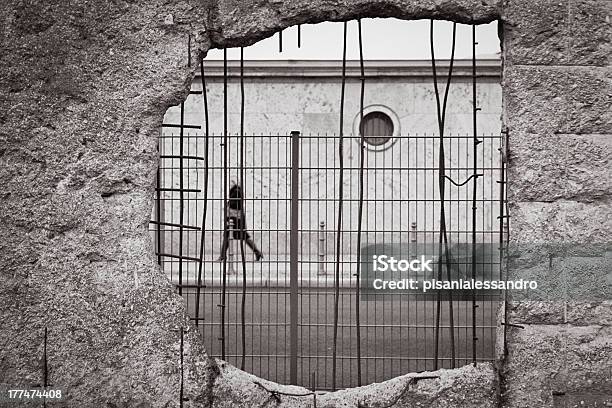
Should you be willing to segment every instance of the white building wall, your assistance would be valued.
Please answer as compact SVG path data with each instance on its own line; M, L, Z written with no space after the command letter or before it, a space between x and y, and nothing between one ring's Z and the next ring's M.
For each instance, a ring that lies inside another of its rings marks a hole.
M432 240L439 227L439 200L437 183L438 143L434 138L421 138L438 134L436 102L432 78L418 72L428 72L426 68L407 67L405 76L400 65L384 75L367 77L365 87L365 105L384 105L398 115L402 136L413 135L422 137L401 138L390 148L382 152L366 151L365 200L383 199L387 202L365 202L363 227L366 240L407 240L411 224L415 222L422 240ZM305 135L336 135L339 130L341 79L337 77L308 75L296 70L296 75L268 77L250 72L245 79L245 134L250 135L286 135L292 130L299 130ZM247 167L275 168L270 170L247 169L245 177L249 229L265 253L288 251L290 180L290 146L288 137L259 137L245 139ZM300 227L303 231L318 231L320 222L325 222L327 252L333 252L334 240L332 232L336 226L338 189L338 172L330 169L338 166L337 138L306 138L301 141L301 167L318 169L302 169L300 186L301 210ZM207 79L210 135L214 134L210 144L209 201L206 230L220 230L222 225L222 162L221 135L223 131L223 82L217 65ZM447 136L472 135L472 84L464 63L458 77L454 78L449 92L445 132ZM477 85L478 115L478 134L500 135L501 89L498 74L491 63ZM359 112L360 81L352 72L346 83L344 132L347 137L344 145L345 169L359 168L359 146L357 138L351 138ZM487 139L479 148L479 167L484 168L485 177L479 179L478 200L494 200L499 198L497 180L499 163L498 140ZM470 185L458 188L447 183L447 209L448 229L452 231L469 230L471 223L471 203L451 201L471 199ZM447 170L460 183L471 174L472 139L447 139ZM344 230L356 230L357 220L358 174L356 170L345 170ZM236 76L230 76L228 87L228 132L233 135L240 130L240 88ZM483 201L478 208L477 227L478 231L494 231L497 227L495 218L498 205ZM201 95L190 95L185 103L185 123L203 125L203 101ZM188 161L184 186L202 188L204 174L201 162ZM203 138L192 137L203 133L203 129L186 131L185 154L204 156ZM178 154L179 143L178 129L164 128L163 154ZM187 202L185 220L196 225L201 223L202 200ZM230 138L230 180L238 180L238 138ZM316 254L319 233L304 232L302 236L303 253ZM176 199L172 205L165 203L166 221L178 222L178 203ZM164 185L178 187L178 171L163 169ZM199 233L191 232L185 253L196 257ZM208 254L218 251L221 236L213 232L206 241ZM180 123L180 108L171 107L164 118L164 123ZM353 233L344 240L344 252L355 252ZM452 241L464 241L469 238L467 233L456 233ZM178 168L178 161L163 160L162 166ZM200 78L195 78L192 89L201 90ZM446 78L442 76L439 80L442 97ZM481 241L491 240L492 234L480 234ZM381 171L382 167L395 167L405 170ZM166 193L167 197L178 197L178 193ZM186 195L201 198L202 193Z

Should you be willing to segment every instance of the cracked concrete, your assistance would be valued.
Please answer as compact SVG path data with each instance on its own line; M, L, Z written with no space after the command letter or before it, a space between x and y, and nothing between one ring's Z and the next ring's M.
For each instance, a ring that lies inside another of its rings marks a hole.
M510 0L506 1L444 0L322 0L314 1L112 0L78 2L21 0L0 3L2 53L0 57L0 177L3 186L0 196L0 383L35 386L43 381L43 335L48 328L47 361L49 382L68 391L67 407L179 407L180 371L180 330L184 326L184 406L251 406L269 401L269 393L253 384L250 375L210 360L186 318L184 305L157 267L147 230L157 163L156 136L165 110L186 97L196 65L188 66L188 51L194 62L211 47L249 45L291 24L362 17L441 18L464 22L488 22L502 17L504 37L504 121L510 132L509 193L514 207L525 208L543 197L552 202L544 209L562 214L565 224L538 225L518 218L511 226L513 236L544 237L550 232L582 242L610 242L610 229L603 228L610 214L610 183L590 180L588 173L598 174L609 165L609 149L600 148L611 132L609 109L610 2L605 0ZM599 302L591 307L572 307L574 322L588 315L592 323L582 328L532 319L528 330L512 329L508 338L509 355L500 361L502 403L508 407L541 406L579 402L582 394L596 395L589 403L605 403L611 351L609 329L609 303ZM491 366L437 372L441 379L418 381L399 401L397 406L496 406L496 380ZM412 375L381 384L320 396L327 406L355 406L362 398L371 406L384 406ZM561 137L543 151L565 146L543 169L528 159L534 141L529 135L587 134L601 134L601 138ZM579 165L580 173L573 172L569 186L557 179L566 176L554 161ZM539 316L557 318L564 311L557 308ZM555 375L576 368L579 377ZM537 381L531 371L543 378L554 376L558 381ZM282 405L301 406L290 398ZM294 390L266 382L273 389ZM521 310L533 318L530 305Z

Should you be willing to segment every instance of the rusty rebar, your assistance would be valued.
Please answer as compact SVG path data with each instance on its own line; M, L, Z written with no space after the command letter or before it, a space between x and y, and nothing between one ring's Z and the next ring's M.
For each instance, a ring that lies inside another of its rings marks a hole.
M201 290L202 281L203 261L205 238L206 219L208 204L209 153L209 127L208 104L204 65L204 60L202 59L200 66L200 76L201 80L204 110L205 133L204 138L204 165L203 188L203 212L201 224L201 230L198 263L198 273L196 293L196 307L195 311L196 327L199 327L200 318L199 317Z
M472 112L473 120L473 175L469 178L473 178L472 201L472 228L471 235L472 241L471 256L472 280L476 281L476 234L477 196L477 185L478 175L477 170L478 146L481 142L477 136L477 114L478 110L477 101L476 55L476 25L472 24L472 88L473 108ZM476 316L476 293L475 288L472 288L472 363L475 368L476 365L477 355Z
M179 284L178 291L179 295L182 295L183 276L183 262L182 262L184 238L184 227L183 229L184 221L184 163L182 159L179 162L179 236L179 260L178 269L179 277L178 275ZM184 156L184 112L185 114L184 102L181 102L180 109L180 125L181 125L179 133L179 155Z
M239 173L241 194L240 197L241 202L240 209L242 218L240 236L240 245L242 269L242 283L241 306L241 336L242 344L241 369L245 370L246 348L246 289L247 285L246 270L245 247L244 239L246 231L246 214L244 197L245 193L244 172L245 174L244 161L245 154L244 143L244 121L245 101L244 78L244 61L243 46L240 49L240 92L241 96L240 115L240 154Z
M336 390L337 364L337 349L338 327L338 322L340 287L340 267L341 245L342 223L343 193L344 158L343 151L343 136L344 114L344 104L346 81L346 61L347 39L347 22L344 22L343 39L342 79L341 89L339 138L338 143L339 167L339 190L336 240L335 280L334 285L334 323L333 334L332 357L332 390Z
M359 137L360 141L359 164L359 171L358 175L359 181L358 191L359 195L358 204L358 222L357 231L356 256L357 260L356 267L355 317L356 321L356 338L357 368L357 385L361 387L362 383L361 356L361 335L360 312L360 290L361 242L362 236L363 214L364 186L365 138L363 132L364 103L365 85L365 76L363 52L361 19L358 19L358 32L361 81L360 94L360 114Z
M223 58L223 227L224 240L229 233L227 225L228 213L227 198L228 182L228 111L228 97L227 93L228 83L227 50L225 47ZM222 284L221 303L219 306L221 310L221 333L220 337L221 345L221 358L225 360L226 349L225 326L226 304L227 280L227 257L222 253Z
M440 199L440 214L438 274L438 280L442 280L442 248L444 245L444 260L447 272L447 277L450 282L450 266L445 209L445 162L444 139L444 130L448 97L452 76L456 39L456 23L453 24L450 65L444 95L441 107L440 94L438 87L434 47L434 19L430 20L430 43L433 78L438 120L439 132L439 146L438 171L439 175L438 179ZM438 369L439 355L439 340L441 304L441 292L437 291L436 310L435 346L434 365L434 370ZM453 298L452 291L448 291L449 303L449 316L451 348L451 367L455 368L455 350L454 327Z

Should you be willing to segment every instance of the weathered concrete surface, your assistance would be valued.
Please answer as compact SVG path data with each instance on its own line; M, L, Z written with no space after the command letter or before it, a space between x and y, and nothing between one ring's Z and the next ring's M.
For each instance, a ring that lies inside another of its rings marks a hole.
M152 256L153 250L146 233L150 211L156 158L155 134L166 106L183 98L189 71L187 64L187 31L182 26L164 24L165 17L171 12L176 20L190 21L193 38L205 48L207 41L202 23L206 18L206 2L182 2L169 9L165 2L111 2L18 1L0 3L2 55L0 59L0 145L2 191L0 217L0 383L31 385L43 383L43 333L47 326L48 383L63 388L70 394L69 406L175 406L179 381L179 332L174 330L186 325L182 303L157 268ZM199 385L205 376L205 354L193 334L186 335L187 392L194 400L207 392L204 386L193 387L192 375Z
M363 17L392 17L408 19L441 19L467 23L473 22L482 23L493 21L499 17L501 0L452 0L448 1L428 0L421 1L389 0L296 0L289 1L225 0L218 2L212 13L214 17L214 26L209 31L213 42L228 46L252 44L263 37L268 37L280 29L304 22L313 23L328 21L338 21Z
M309 390L293 386L282 386L256 377L241 371L223 362L219 362L220 373L213 394L216 406L228 407L278 406L283 407L327 407L342 408L387 406L394 402L392 406L398 408L407 407L494 407L497 403L495 372L491 364L481 364L477 367L467 366L454 370L443 370L406 375L383 382L352 389L316 395L316 406L312 395L298 396L279 395L277 401L270 391L298 394L309 394ZM419 377L440 377L433 379L419 379ZM235 393L238 388L242 393Z
M612 189L612 134L523 133L517 131L512 134L509 176L512 180L512 187L509 192L509 200L551 202L557 200L570 200L580 202L591 202L600 201L610 197ZM546 189L542 189L542 185L546 185Z
M612 8L612 2L605 0L509 0L505 2L503 14L506 63L520 65L572 65L609 66L612 52L612 44L610 12Z
M602 406L612 403L611 339L612 307L612 259L611 255L612 229L611 141L612 137L612 86L610 66L612 27L611 20L612 2L604 0L575 0L543 1L509 0L503 6L504 34L504 68L503 79L504 101L504 122L508 129L508 191L510 218L510 244L508 274L511 278L537 279L540 289L534 293L511 293L508 309L509 321L526 328L509 327L507 340L508 356L501 355L500 372L501 405L509 407Z
M181 377L186 406L228 405L242 397L246 407L263 395L230 386L230 376L217 377L217 365L208 359L194 331L185 332L182 351L184 366L181 371L181 327L189 328L182 303L156 265L146 229L151 210L156 162L156 136L165 110L185 97L199 56L212 45L257 41L289 22L309 22L373 14L376 8L384 16L399 12L405 17L433 17L467 20L472 9L477 19L489 21L498 16L497 3L462 0L443 2L392 1L332 2L215 2L206 0L156 1L85 1L77 2L25 0L1 3L0 105L1 207L0 254L0 382L15 385L40 385L44 382L43 339L47 327L47 383L64 388L68 396L66 407L179 407ZM189 36L193 65L188 67Z
M612 330L611 326L527 325L524 329L512 328L507 341L513 346L502 374L506 387L501 399L503 406L538 407L577 406L602 407L612 403L612 380L610 376L612 368L612 356L609 351L612 347Z
M543 134L558 133L575 133L608 134L612 133L612 113L609 108L612 101L612 68L587 67L581 66L564 67L552 66L520 66L506 66L503 75L503 85L507 124L512 126L512 131Z
M504 118L509 129L511 154L530 151L528 138L512 140L513 134L611 134L610 99L610 2L605 0L521 1L431 0L280 1L194 0L160 1L87 1L75 2L25 0L0 3L2 53L0 57L0 178L2 182L0 217L0 382L29 386L43 382L43 332L48 327L48 382L68 390L67 406L152 407L178 406L181 380L180 327L188 327L183 304L156 266L146 228L151 210L156 159L156 132L165 110L185 97L196 64L188 68L187 43L190 34L193 62L210 46L247 45L291 24L369 16L400 16L404 18L443 18L466 22L487 22L502 16L505 22ZM554 404L550 396L562 384L570 402L587 393L603 403L605 356L610 356L608 306L604 301L592 307L567 305L575 322L589 315L588 325L581 328L539 321L521 334L511 333L507 360L501 362L505 405L516 407ZM573 178L549 165L548 176L529 175L539 188L519 187L522 169L533 172L533 164L517 159L509 164L509 190L513 201L526 208L545 196L547 201L570 200L571 206L549 203L560 211L549 219L556 224L540 227L531 223L513 224L512 233L524 236L576 232L576 243L594 236L608 241L611 234L591 221L610 213L609 184L590 182L587 176ZM247 406L266 397L263 391L240 387L230 374L219 377L217 364L208 359L193 331L186 331L183 345L185 406L229 405L236 400ZM429 400L428 382L417 384L416 403L444 406L491 406L489 374L449 372L439 380L448 399ZM329 394L329 406L337 406L374 393L387 402L386 387ZM576 148L567 153L580 159L584 174L602 169L603 153L581 158ZM579 375L561 382L541 381L562 370L576 369ZM466 390L465 394L444 388L447 374ZM558 174L573 182L569 191L552 178ZM549 346L565 340L562 350ZM474 391L484 399L468 400ZM601 163L589 168L591 156ZM573 201L595 202L582 207Z

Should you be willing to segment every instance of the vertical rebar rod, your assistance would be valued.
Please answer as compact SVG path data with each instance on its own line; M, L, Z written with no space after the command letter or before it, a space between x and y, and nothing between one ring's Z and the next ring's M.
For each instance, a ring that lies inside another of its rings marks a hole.
M228 81L227 54L227 50L225 47L223 57L223 144L223 210L223 240L226 236L229 240L229 232L227 228L228 209L227 206L228 174L228 116L227 109L228 105L227 94ZM223 262L222 267L222 288L220 310L221 308L221 358L225 361L226 349L225 326L227 279L227 255L222 253Z
M184 164L183 160L184 152L184 102L181 102L180 109L180 120L179 143L179 156L180 154L179 163L179 217L179 266L179 284L178 291L179 295L182 295L183 278L183 258L184 213Z
M430 44L433 76L434 88L435 92L438 124L440 127L440 99L437 84L437 79L435 66L434 43L433 37L434 29L434 21L430 20ZM435 335L434 356L434 370L438 370L439 354L439 344L440 324L441 300L440 291L437 292L436 301ZM442 272L441 273L442 266L441 259L442 238L440 233L438 253L438 271L437 276L438 280L441 280ZM439 159L440 163L439 166L443 166L445 164ZM443 212L443 204L441 201L441 207ZM440 223L442 223L442 218L440 218ZM438 173L441 173L440 168ZM443 148L443 144L442 146L439 148Z
M244 180L244 158L245 154L244 145L244 116L245 102L244 79L244 48L240 47L240 93L241 97L240 112L240 140L239 145L240 153L239 172L240 188L242 192L240 199L241 219L242 217L240 236L240 245L242 269L242 285L241 308L241 340L242 352L240 369L245 370L246 348L246 289L247 285L246 270L245 247L246 220Z
M365 76L363 52L361 19L358 19L358 30L361 86L360 93L360 122L359 131L360 145L359 168L359 181L358 192L359 196L358 207L358 219L356 251L356 282L355 303L356 335L357 371L357 385L361 387L362 383L361 356L361 334L360 311L360 277L361 255L361 243L362 235L363 213L364 187L364 168L365 148L363 128L365 81Z
M157 262L160 267L162 263L161 259L162 259L161 253L163 252L161 249L161 192L160 188L161 188L160 182L161 180L160 173L161 161L162 160L158 159L158 165L156 177L156 188L156 218L158 222L156 225L156 236L157 258ZM158 154L160 154L161 150L160 142L158 139Z
M346 80L346 60L347 38L347 22L344 22L343 37L342 81L341 88L340 117L338 147L339 167L339 188L338 193L339 197L338 204L337 227L336 238L336 257L335 264L334 319L333 334L332 357L332 391L336 390L337 370L337 348L338 326L338 320L340 288L340 266L341 246L343 195L343 181L344 167L343 144L344 108L344 104Z
M473 154L472 207L472 226L471 237L472 241L471 256L472 280L474 283L476 279L476 223L477 207L476 203L477 195L477 147L480 142L477 137L477 112L478 110L477 103L476 48L476 25L472 24L472 80L473 128ZM476 333L476 310L477 306L476 301L475 289L473 287L472 292L472 363L475 368L476 364L476 344L477 340Z
M48 387L48 360L47 349L48 333L48 329L49 328L45 327L44 332L43 356L43 385L45 388Z
M298 262L299 240L298 242L299 226L299 155L300 131L292 131L291 134L291 203L290 236L290 383L297 386L298 350L298 268Z
M45 390L46 390L49 384L48 383L48 360L47 349L48 333L48 329L46 326L44 330L43 353L43 382L43 386ZM47 397L43 398L43 408L46 408L46 398Z
M180 329L180 383L179 406L183 408L184 394L184 355L183 357L184 351L184 330L182 326Z
M188 55L188 61L187 63L188 67L191 67L191 35L192 34L188 33L188 43L187 47Z
M508 270L504 267L505 247L506 237L504 237L505 190L505 186L506 182L505 177L505 168L506 158L504 148L507 141L504 137L508 135L502 132L502 145L500 149L501 163L500 181L499 220L499 244L500 264L500 268L505 269L505 280L508 280ZM503 294L504 310L503 309L504 317L503 342L503 348L504 358L508 355L507 339L508 323L508 291L504 290Z
M301 46L301 24L298 24L297 27L297 47L300 48Z
M456 36L456 23L453 24L451 51L451 55L447 80L442 106L440 106L440 97L437 80L434 46L434 22L432 18L430 21L430 45L434 87L436 100L439 131L439 136L438 181L440 197L440 220L439 249L439 257L438 280L442 279L442 259L444 259L447 272L447 278L451 281L450 272L450 264L445 209L445 165L444 132L446 114L446 110L453 68ZM439 343L441 296L440 291L438 291L436 305L435 343L434 364L434 370L438 369L439 357ZM451 366L455 369L455 350L454 327L453 299L452 292L448 290L449 304L449 316L451 348ZM442 257L442 247L444 247L444 257Z
M200 246L199 250L198 273L196 293L195 318L197 328L200 322L199 315L202 280L204 247L205 245L205 236L206 218L208 206L208 189L209 167L209 125L208 108L207 93L204 68L204 60L202 59L200 66L200 71L204 109L205 132L204 137L204 158L203 195L203 212L201 226Z
M283 30L280 30L278 34L279 44L279 52L282 53L283 49Z

